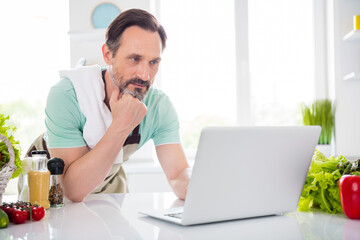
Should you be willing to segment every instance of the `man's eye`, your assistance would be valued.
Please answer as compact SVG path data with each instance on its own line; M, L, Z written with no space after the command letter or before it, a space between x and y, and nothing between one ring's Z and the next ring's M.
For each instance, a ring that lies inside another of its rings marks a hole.
M139 58L138 57L134 57L130 59L133 61L136 62L140 61L139 60Z
M158 60L154 60L149 62L151 63L150 64L152 65L156 65L160 62Z

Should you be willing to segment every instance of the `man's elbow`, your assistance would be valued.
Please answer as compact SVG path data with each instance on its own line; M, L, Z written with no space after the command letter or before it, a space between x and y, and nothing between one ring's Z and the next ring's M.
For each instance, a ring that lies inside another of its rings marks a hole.
M83 202L86 196L79 194L73 194L67 191L66 190L65 194L64 194L67 199L73 202Z
M70 201L75 202L83 202L83 201L85 197L77 196L69 196L67 197Z
M63 190L64 192L64 196L69 200L73 202L83 202L85 198L88 194L87 194L76 189L72 189L66 188L64 186Z

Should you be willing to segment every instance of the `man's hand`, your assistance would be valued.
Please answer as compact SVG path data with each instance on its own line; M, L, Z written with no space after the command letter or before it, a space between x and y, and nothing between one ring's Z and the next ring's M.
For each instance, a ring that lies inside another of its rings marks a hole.
M174 193L179 199L184 200L185 200L189 183L191 177L192 169L190 168L185 168L176 178L169 180L169 183L172 188Z
M163 169L169 183L175 195L179 198L183 200L186 198L187 190L191 175L191 169L188 164L183 150L181 144L164 144L156 147L157 156Z
M112 125L111 127L113 131L119 132L124 132L129 134L143 119L147 113L147 109L144 103L143 103L136 98L129 94L121 94L119 89L116 88L112 93L109 103L113 119Z

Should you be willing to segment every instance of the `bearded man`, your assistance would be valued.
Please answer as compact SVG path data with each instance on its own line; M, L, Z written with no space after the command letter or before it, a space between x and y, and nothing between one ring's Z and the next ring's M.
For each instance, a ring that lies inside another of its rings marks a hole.
M63 159L65 163L64 173L61 180L65 196L70 200L77 202L82 201L89 193L123 193L128 192L125 174L122 167L122 163L128 160L130 155L152 138L160 164L174 193L181 199L185 199L191 172L180 141L178 117L174 108L168 97L161 90L151 87L159 68L162 53L165 48L167 36L164 29L151 13L138 9L133 9L123 12L110 24L106 32L106 40L102 48L103 57L108 67L103 69L99 65L78 67L70 70L60 71L61 80L51 88L47 100L45 121L47 130L45 137L47 146L51 156Z

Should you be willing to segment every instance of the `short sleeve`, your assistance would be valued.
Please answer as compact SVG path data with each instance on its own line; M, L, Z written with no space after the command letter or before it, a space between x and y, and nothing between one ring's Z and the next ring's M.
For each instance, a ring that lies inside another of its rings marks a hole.
M163 96L158 106L157 111L156 123L157 127L154 132L152 137L155 146L166 144L175 143L180 143L179 124L178 116L174 107L170 100L167 96Z
M45 123L47 130L46 134L47 136L47 142L48 148L65 148L86 146L82 131L86 121L85 116L81 113L79 105L76 98L76 94L73 86L70 80L66 78L64 78L57 84L50 89L47 100L45 112L46 116Z

